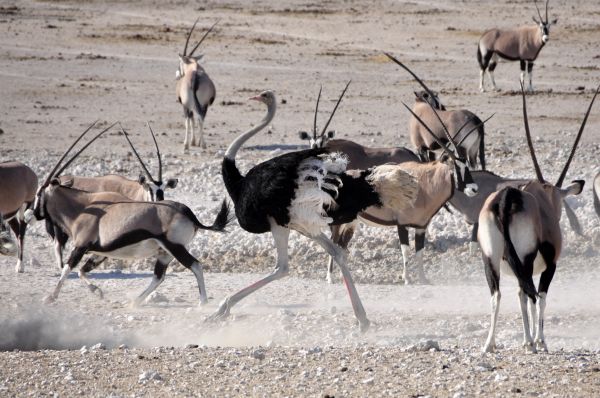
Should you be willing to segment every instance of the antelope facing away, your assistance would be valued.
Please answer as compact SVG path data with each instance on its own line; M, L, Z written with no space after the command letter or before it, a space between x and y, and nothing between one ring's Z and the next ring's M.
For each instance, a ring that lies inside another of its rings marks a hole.
M194 53L216 24L212 25L192 50L187 54L187 49L190 38L199 19L197 19L188 34L182 54L179 55L179 67L176 73L176 91L178 102L182 103L186 130L184 142L184 151L189 149L190 141L192 146L199 146L206 149L206 143L203 136L203 126L207 111L209 106L213 104L216 96L216 89L214 84L204 69L199 63L204 54L194 55ZM197 131L194 131L194 116L196 116L198 122Z
M392 202L399 207L412 205L415 199L416 183L410 175L401 171L394 165L381 166L370 170L346 173L346 159L340 154L332 153L325 149L312 149L288 153L255 165L244 177L239 171L235 163L236 153L243 144L267 125L274 117L276 106L275 95L270 91L266 91L253 98L266 104L268 108L267 115L258 125L240 136L230 145L223 160L222 171L225 185L235 205L235 210L240 226L247 231L256 234L270 232L273 236L277 252L276 270L264 278L226 298L210 319L225 317L236 303L267 284L288 275L288 241L290 230L294 230L306 236L324 248L340 267L350 298L355 315L362 331L367 330L370 323L358 294L347 266L347 253L329 239L322 230L335 223L347 223L355 219L359 212L372 205ZM348 83L322 131L326 130L349 84Z
M141 259L153 256L157 257L153 278L148 288L133 302L138 305L163 282L168 264L174 258L195 274L200 294L200 303L205 303L207 299L203 276L202 267L186 248L198 230L223 231L229 220L229 209L225 200L212 226L202 225L190 209L183 204L171 201L153 202L141 202L131 201L124 198L120 201L114 200L121 195L113 193L89 193L60 185L57 177L82 151L108 129L100 132L64 164L61 163L77 143L91 129L92 125L80 136L62 156L37 191L33 208L26 212L25 219L29 222L43 220L60 225L73 242L73 249L67 262L63 267L60 279L53 293L45 298L46 303L55 301L63 284L72 269L76 267L87 252L101 256L126 260Z
M407 71L424 89L424 91L415 92L415 103L413 107L413 113L419 116L434 133L435 137L445 143L449 142L447 137L451 136L456 143L457 152L459 156L467 159L471 168L475 168L477 164L477 156L482 169L485 169L484 122L473 113L465 109L448 111L441 103L437 94L428 88L420 78L401 62L386 52L387 57ZM434 160L433 151L441 150L438 144L422 124L413 116L409 123L409 132L411 143L423 161Z
M522 85L527 74L529 81L528 91L533 92L532 79L532 72L534 64L541 50L548 41L550 26L557 23L557 18L549 22L548 13L548 0L546 0L545 13L545 20L542 16L536 2L534 1L539 18L532 17L536 25L521 26L510 30L504 30L495 28L485 32L478 41L477 58L480 68L480 91L485 92L484 77L486 69L494 90L498 90L493 74L497 64L498 57L512 61L519 60L521 72L520 79Z
M123 134L139 162L143 172L137 181L118 175L109 175L97 177L88 177L67 175L58 177L60 185L92 193L98 193L105 192L119 194L113 197L115 201L129 200L134 201L164 201L164 191L168 188L176 188L179 179L173 178L163 181L162 157L152 128L148 125L156 150L158 162L158 171L157 178L153 177L130 140L127 133L122 129ZM50 236L54 239L56 260L61 270L63 266L62 259L62 253L69 236L61 230L60 226L47 223L46 227ZM107 258L96 255L92 255L79 270L79 277L86 282L91 291L103 297L102 291L87 278L87 273L100 265Z
M16 272L20 273L24 272L23 256L24 246L24 238L27 225L24 219L24 212L33 204L38 183L37 175L25 164L15 161L0 163L0 231L2 231L5 221L9 225L14 234L17 239L17 257ZM14 247L10 240L10 236L6 230L0 246L0 254L12 254Z
M567 161L555 185L545 181L536 158L529 129L524 89L521 85L523 100L523 115L527 140L537 178L518 189L510 187L499 190L488 197L480 213L478 238L481 248L486 276L491 294L491 323L488 337L483 350L489 352L495 351L495 333L501 294L499 288L501 272L515 276L519 285L519 299L522 316L524 337L523 345L530 352L547 351L544 333L544 315L547 293L556 269L556 264L562 250L562 239L560 225L561 209L564 197L581 194L584 184L584 180L577 180L565 188L561 188L600 86L592 98ZM538 289L534 285L533 276L540 274ZM528 315L528 297L531 319Z

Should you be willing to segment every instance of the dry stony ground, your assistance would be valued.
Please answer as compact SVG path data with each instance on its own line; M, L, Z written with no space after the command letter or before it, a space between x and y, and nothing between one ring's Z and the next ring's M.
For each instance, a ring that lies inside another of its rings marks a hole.
M497 354L479 354L489 326L489 297L479 258L467 252L468 229L458 214L440 213L429 226L424 269L433 286L400 286L399 249L394 229L362 228L351 245L351 267L373 326L367 334L358 334L343 286L323 282L326 257L308 241L293 234L290 245L291 277L265 288L236 307L230 320L217 325L203 322L222 298L268 272L274 261L270 236L253 236L232 225L228 234L199 234L190 248L206 267L210 304L198 309L196 285L190 272L172 272L148 305L131 309L127 303L150 281L146 262L124 266L111 262L92 279L105 291L104 301L90 294L73 274L55 305L43 306L40 299L55 285L58 274L49 242L41 225L29 229L26 274L14 275L14 258L0 258L0 395L185 396L195 395L360 396L371 395L418 396L596 396L600 394L600 273L598 266L600 227L588 188L570 202L580 218L586 237L576 237L564 222L565 249L549 295L546 326L550 355L524 355L520 347L520 318L513 281L504 278L498 340L502 347ZM242 169L298 145L297 131L310 128L318 85L324 86L322 123L346 80L353 81L333 124L339 135L372 146L407 145L408 116L399 101L410 103L418 86L381 55L383 50L395 53L440 93L450 108L466 107L483 116L496 113L487 125L486 143L490 169L507 176L534 176L524 142L516 64L501 63L495 73L502 92L481 94L477 90L476 41L486 27L527 23L535 11L529 1L358 2L226 1L49 2L8 0L0 3L0 161L14 159L27 163L43 177L68 142L96 117L106 124L119 119L154 166L153 151L144 123L149 120L160 133L166 176L178 176L181 185L169 196L190 205L201 220L210 220L224 194L218 161L229 141L261 118L265 109L244 99L265 89L275 89L280 101L275 121L238 154ZM551 1L551 14L560 18L535 67L536 94L529 98L530 120L542 168L551 180L559 174L594 87L600 83L600 6L594 1ZM186 30L198 15L201 28L222 20L203 46L206 69L217 85L217 99L206 120L209 149L181 153L183 122L174 94L174 75ZM120 173L134 177L139 169L120 136L112 132L89 150L71 171L78 174ZM598 170L600 113L595 107L568 177L590 180Z

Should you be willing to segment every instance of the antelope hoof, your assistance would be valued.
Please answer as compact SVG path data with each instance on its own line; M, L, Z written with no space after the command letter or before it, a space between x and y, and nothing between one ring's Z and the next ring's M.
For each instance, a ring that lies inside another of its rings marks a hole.
M523 346L525 349L526 353L535 354L537 353L537 350L533 342L525 342L524 341Z
M19 273L24 273L24 265L19 261L16 266L15 269L16 272Z
M536 347L539 352L548 353L548 349L546 344L545 341L541 340L536 340Z
M98 287L94 285L89 285L89 288L92 293L93 294L97 294L101 300L102 298L103 300L104 296L102 290Z
M43 301L44 304L51 304L55 302L56 299L57 298L52 295L48 295L44 297L42 301Z
M483 353L492 353L496 351L496 345L492 343L486 343L485 347L484 345Z
M480 88L479 89L481 93L484 93L486 91L485 88L480 86Z

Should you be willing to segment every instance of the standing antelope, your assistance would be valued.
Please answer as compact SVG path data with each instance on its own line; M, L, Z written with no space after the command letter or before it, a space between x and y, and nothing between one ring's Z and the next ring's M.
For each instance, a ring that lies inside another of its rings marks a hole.
M486 276L491 294L491 324L484 351L492 353L495 349L495 332L501 295L499 288L501 272L515 276L519 285L519 300L523 323L524 347L530 352L547 351L544 333L544 314L548 289L556 269L556 264L562 250L562 239L560 225L561 209L564 197L581 194L584 184L584 180L576 180L566 188L561 188L600 86L592 98L567 161L555 185L545 180L538 164L529 129L524 89L521 84L523 103L523 114L526 137L537 178L519 189L508 187L494 193L488 197L480 213L478 239L481 247ZM541 274L537 292L533 280L533 275ZM527 306L528 299L532 324L530 328Z
M370 170L345 173L346 161L342 154L331 153L325 149L312 149L288 153L255 165L244 177L239 171L235 162L236 153L244 143L268 124L275 115L276 99L272 91L266 91L253 98L268 105L267 116L255 127L238 137L228 148L223 161L222 170L225 185L235 205L235 210L240 226L250 233L272 233L277 251L277 260L275 270L264 278L226 298L211 319L227 316L234 305L245 297L271 282L288 275L288 241L290 230L295 230L313 240L327 251L340 267L361 332L367 330L370 323L358 294L347 266L347 253L325 236L322 230L331 224L351 222L359 212L372 205L392 203L399 207L411 205L415 198L416 184L413 178L391 164ZM323 130L327 128L348 87L349 82L337 102Z
M45 298L46 303L55 301L63 284L72 269L76 267L85 253L91 253L106 257L122 259L141 259L153 256L157 256L153 279L147 289L135 299L134 303L139 304L163 282L168 264L174 258L195 274L200 294L200 303L205 303L207 299L201 264L188 251L186 247L199 229L218 231L223 231L229 220L229 209L225 200L212 226L202 225L190 209L183 204L171 201L153 202L139 202L126 200L115 201L120 195L113 193L89 193L60 185L57 176L88 146L108 129L99 133L63 165L62 162L77 143L91 129L92 125L80 136L62 156L37 191L33 208L27 211L25 219L29 222L36 220L46 220L59 225L73 241L73 249L67 263L63 267L60 279L53 293Z
M28 166L16 161L0 162L0 221L3 227L5 222L7 222L17 238L17 257L16 272L20 273L24 272L23 256L24 246L24 238L27 225L24 220L24 212L31 206L34 201L38 183L37 175ZM5 251L7 255L12 253L14 247L10 241L10 237L7 230L2 240L4 242L0 246L0 252Z
M493 74L497 64L498 57L512 61L520 60L520 80L522 85L527 74L529 81L528 91L533 92L532 79L532 70L539 53L549 39L550 26L557 23L557 18L550 22L548 18L548 0L546 0L545 11L545 20L542 16L536 2L534 1L539 18L532 17L537 26L521 26L510 30L492 29L485 32L478 41L477 58L480 68L480 91L485 92L484 75L487 71L494 90L499 90L495 82Z
M448 111L441 103L437 94L428 88L422 80L406 66L390 54L384 53L387 57L407 71L423 87L424 91L415 92L415 103L413 107L413 113L419 116L434 133L435 137L445 143L450 135L456 143L457 154L467 159L471 168L476 167L478 156L481 168L485 170L484 122L473 113L465 109ZM413 115L409 122L409 133L411 142L423 161L434 160L433 152L440 149L439 145L420 122ZM476 135L471 133L476 131Z
M218 21L211 26L189 54L187 52L188 43L194 29L199 19L197 19L188 34L182 54L179 55L179 67L176 73L176 92L178 101L182 104L184 113L186 130L184 142L184 151L189 149L190 141L192 146L199 146L206 149L206 143L203 137L203 124L209 106L213 104L216 96L216 89L214 84L204 69L199 63L204 54L193 55L196 50L207 36L212 30ZM196 115L198 123L198 130L196 135L194 131L194 115Z

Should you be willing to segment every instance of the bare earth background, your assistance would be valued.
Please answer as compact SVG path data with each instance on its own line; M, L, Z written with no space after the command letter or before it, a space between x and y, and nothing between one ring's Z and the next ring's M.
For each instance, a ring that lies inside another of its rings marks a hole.
M525 355L520 347L521 328L514 281L504 277L498 340L502 347L497 354L480 354L489 325L489 295L479 257L467 254L468 228L459 215L440 212L429 227L424 269L433 286L400 286L401 262L395 229L361 227L351 246L351 267L373 327L367 334L359 335L344 287L324 283L326 255L303 238L293 234L290 247L292 276L260 291L236 306L230 319L222 324L206 324L204 319L226 295L257 279L275 264L271 236L253 236L232 225L228 234L198 234L191 249L208 269L206 280L210 303L199 309L195 280L189 271L171 273L152 301L139 309L130 308L127 302L150 283L149 262L121 265L112 262L92 278L106 293L103 301L90 294L73 273L54 306L40 304L59 278L50 243L41 225L28 229L25 274L14 274L14 258L0 257L0 395L184 396L195 395L360 396L370 395L433 396L591 396L600 394L600 272L598 266L600 223L593 210L590 183L581 195L570 200L587 234L577 238L564 223L565 248L548 299L546 330L550 355ZM347 79L353 82L332 124L340 136L373 146L408 146L408 115L400 101L411 104L416 84L381 54L388 50L412 67L433 88L439 90L448 108L468 108L483 117L496 113L485 128L489 169L506 176L534 177L525 143L518 86L519 63L501 63L495 72L501 93L478 93L477 41L484 29L528 23L536 12L531 1L340 1L178 1L7 1L0 3L0 160L23 160L43 178L69 142L97 117L105 124L120 120L132 133L144 156L156 166L146 120L158 131L167 176L180 178L179 187L168 196L188 204L203 221L211 221L225 192L220 175L220 158L232 139L262 118L265 109L245 99L265 89L275 89L280 103L274 123L238 154L243 169L298 145L297 131L310 128L318 86L324 85L323 122ZM600 5L595 1L551 1L550 16L560 18L534 68L535 95L528 97L530 120L542 168L550 180L558 177L594 88L600 83ZM202 30L222 19L202 47L205 68L217 85L217 99L207 115L208 149L182 154L183 117L174 93L174 74L187 30L199 15ZM116 130L91 147L70 171L77 174L121 173L135 178L139 168ZM590 181L598 170L600 105L595 106L568 178Z

